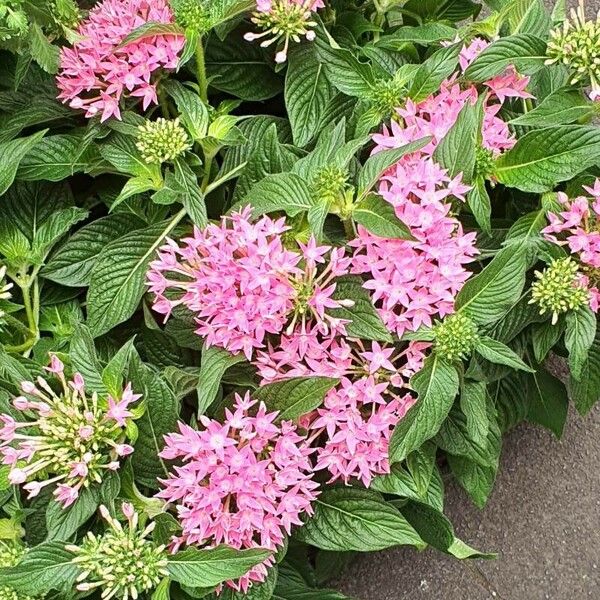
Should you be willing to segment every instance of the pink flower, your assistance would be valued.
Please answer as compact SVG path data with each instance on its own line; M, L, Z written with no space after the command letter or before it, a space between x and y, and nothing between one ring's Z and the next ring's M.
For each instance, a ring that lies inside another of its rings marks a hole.
M469 44L462 47L459 56L459 62L461 70L465 71L472 62L476 59L479 54L489 46L489 42L483 38L477 37Z
M251 209L247 208L222 219L219 225L211 224L202 231L195 229L193 237L182 239L182 247L170 239L159 251L158 260L151 263L147 278L149 289L155 296L154 309L168 318L174 308L183 305L194 313L198 326L197 333L205 338L207 347L214 345L228 349L232 353L243 352L249 360L255 348L263 348L267 334L279 334L285 329L291 334L295 329L302 330L312 327L323 335L342 330L343 322L330 316L327 311L346 304L331 298L335 288L334 278L348 272L350 260L342 250L323 246L318 248L313 239L299 253L284 248L282 234L288 229L284 219L273 220L265 216L254 223L250 221ZM329 254L326 268L318 272L317 263L323 263L323 254Z
M394 427L416 400L410 393L395 395L389 390L390 382L377 383L372 375L352 381L346 377L342 379L341 385L333 389L327 394L323 406L317 410L317 415L309 429L325 437L323 445L318 447L316 469L327 469L331 475L330 482L340 479L347 483L353 478L358 478L367 488L375 475L389 473L389 440Z
M54 496L65 507L73 503L76 499L82 486L100 483L106 470L112 470L120 465L116 459L129 453L134 449L124 443L127 437L125 427L127 423L124 418L118 422L107 422L110 418L106 409L107 400L94 394L90 397L86 395L85 384L81 375L76 374L72 381L67 381L64 375L64 367L55 356L46 371L54 375L63 391L58 393L41 377L37 377L37 384L26 381L21 384L22 390L34 400L19 395L12 403L17 410L25 411L25 420L17 423L10 415L0 414L0 452L3 464L10 465L9 480L14 486L23 484L30 497L36 496L44 487L56 484ZM139 398L128 386L122 396L130 402ZM37 414L31 419L31 413Z
M523 99L533 98L534 96L526 91L529 81L529 77L522 76L517 73L514 67L510 67L505 73L497 76L492 79L485 82L486 85L502 103L505 99L510 97L515 98L525 98Z
M593 197L579 196L571 200L563 191L557 194L558 201L564 210L557 213L548 212L549 225L541 231L546 239L558 245L567 246L573 256L589 270L600 269L600 179L596 179L593 186L582 186ZM599 309L600 291L595 283L585 276L582 284L587 285L590 293L590 308L597 313Z
M264 404L257 405L247 393L244 397L237 395L234 407L226 410L223 424L202 416L199 431L180 422L179 432L165 436L166 445L160 456L165 459L180 459L181 465L175 467L167 479L161 482L164 488L157 496L176 505L182 532L173 539L172 550L183 545L209 547L226 544L235 548L267 548L274 551L284 543L285 535L290 533L292 526L301 524L301 514L312 514L311 502L316 498L318 484L312 480L312 470L309 457L312 451L290 422L275 423L277 413L268 413ZM246 592L251 584L265 580L268 566L273 565L276 559L272 556L237 580L226 582L229 587Z
M72 48L62 48L60 60L60 72L57 78L57 84L60 90L59 99L77 109L84 109L88 118L100 113L102 122L113 116L120 119L120 102L125 96L142 97L145 110L151 101L157 103L155 83L150 78L158 68L176 69L178 61L178 55L185 43L184 35L162 34L145 37L122 46L123 40L133 31L147 22L170 23L174 20L166 0L104 0L90 11L88 19L81 24L78 31L80 38L75 41Z
M125 426L127 419L132 417L133 413L127 409L130 404L141 398L141 394L132 394L131 384L129 383L126 387L120 401L115 400L112 396L108 396L108 410L106 414L106 418L114 420L121 427Z

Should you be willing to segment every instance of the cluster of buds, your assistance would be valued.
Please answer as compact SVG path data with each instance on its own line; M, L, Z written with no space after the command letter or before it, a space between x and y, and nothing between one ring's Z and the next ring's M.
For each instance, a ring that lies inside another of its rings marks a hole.
M9 40L23 36L28 30L29 26L27 16L23 9L24 2L21 0L0 0L0 42Z
M530 303L539 305L541 315L549 311L552 315L552 325L557 322L560 314L579 309L589 304L590 293L579 271L577 262L570 257L553 260L549 267L540 272L536 270L535 275L537 279L531 286L531 298Z
M128 522L125 527L111 515L105 506L99 506L100 513L109 526L108 530L99 536L89 531L80 546L68 545L66 549L76 555L72 561L82 571L77 578L76 590L87 592L98 588L102 588L101 599L106 600L113 598L125 600L138 598L141 594L157 586L164 577L168 576L167 566L168 562L165 546L157 544L148 538L155 525L154 521L143 529L139 525L139 516L130 503L123 502L122 512Z
M191 31L195 31L202 34L210 30L211 24L208 0L172 0L171 5L175 18L176 23L187 30Z
M26 550L25 547L17 543L8 543L0 540L0 568L6 568L16 566L22 558ZM35 600L34 597L19 593L10 586L9 585L5 585L0 582L0 600Z
M22 485L32 498L46 486L56 484L54 496L65 508L77 499L82 488L101 483L105 473L119 469L119 459L133 452L133 447L126 443L128 422L136 416L128 407L141 397L133 393L129 384L119 400L110 396L100 397L95 391L90 397L86 394L84 378L77 372L69 382L65 377L63 363L55 355L46 370L53 374L62 388L57 394L44 378L38 376L37 383L22 381L21 388L25 395L13 399L13 407L26 417L19 423L10 414L0 414L0 452L4 463L11 466L8 477L11 484Z
M138 132L136 146L141 153L145 162L161 164L165 162L174 160L185 152L191 147L188 136L184 128L179 124L179 119L168 120L161 117L154 121L148 120L142 125L138 126Z
M479 339L479 336L476 324L467 316L461 313L457 313L448 316L436 324L433 328L435 343L435 352L440 356L452 362L465 359L472 353Z
M595 21L586 21L583 0L580 0L579 8L571 10L571 19L565 20L564 24L551 32L547 50L548 59L547 64L558 62L565 64L571 69L572 75L571 84L579 83L590 84L592 89L590 96L592 100L600 99L600 12L597 16Z
M343 195L348 183L348 172L335 165L330 165L320 169L312 180L311 186L315 196L321 200L329 203L333 203Z
M247 41L262 39L261 47L268 47L276 43L280 49L276 53L275 59L276 63L284 63L287 59L290 40L299 43L303 37L311 42L316 36L314 29L318 24L312 17L313 11L324 6L323 0L257 0L257 10L253 13L252 22L262 29L262 33L246 33L244 37Z

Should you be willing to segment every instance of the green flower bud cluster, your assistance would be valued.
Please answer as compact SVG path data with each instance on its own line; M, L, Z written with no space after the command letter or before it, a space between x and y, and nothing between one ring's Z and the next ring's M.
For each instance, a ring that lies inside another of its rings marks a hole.
M336 166L328 166L320 169L312 180L312 188L315 194L321 200L331 202L337 199L344 191L346 187L348 179L348 175L347 171Z
M89 531L80 546L70 545L65 548L76 555L72 561L82 571L77 578L76 590L86 592L96 589L102 589L102 599L115 598L125 600L138 598L141 594L154 588L168 575L167 567L168 563L165 545L157 545L149 536L155 525L154 521L142 530L138 528L139 520L138 513L134 511L131 504L123 503L122 510L127 519L125 527L116 519L112 517L105 506L100 507L101 514L109 526L108 530L99 536Z
M76 29L79 23L81 17L81 13L75 0L51 0L48 5L57 24L68 29Z
M494 169L495 159L492 151L482 147L478 147L476 150L476 155L475 172L476 176L486 177L492 173Z
M185 29L195 31L201 34L205 33L211 29L211 22L208 4L207 0L177 0L172 2L172 6L175 16L175 22Z
M467 316L461 313L457 313L446 317L442 321L437 323L433 328L435 352L442 357L452 362L455 361L465 359L471 354L479 340L478 330L476 324Z
M0 568L12 567L18 564L25 552L25 547L15 543L10 544L2 541L0 541ZM35 600L34 597L19 593L11 587L0 582L0 600Z
M571 19L565 21L563 25L551 31L547 48L548 64L560 62L570 67L572 74L571 83L590 83L592 87L592 98L600 94L600 13L594 21L586 21L583 5L581 3L577 10L572 10Z
M181 155L191 147L188 135L183 127L179 124L179 119L169 120L163 118L159 118L155 121L146 120L146 123L138 127L138 137L136 145L146 163L156 163L161 164L165 162L174 160Z
M573 310L576 310L588 304L589 300L589 292L586 286L581 283L578 265L571 257L553 260L549 267L540 272L536 270L535 275L537 279L531 286L531 304L537 304L540 309L540 315L549 311L552 315L552 324L556 323L560 314Z
M370 100L373 107L383 120L389 118L395 113L395 109L403 103L405 92L404 87L394 80L384 81L378 81L370 94Z
M29 27L28 17L24 11L22 0L0 0L0 41L6 41L24 36L27 32Z

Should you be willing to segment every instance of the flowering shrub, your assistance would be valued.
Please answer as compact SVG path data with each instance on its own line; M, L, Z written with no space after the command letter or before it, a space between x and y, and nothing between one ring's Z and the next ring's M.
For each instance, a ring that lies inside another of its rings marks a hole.
M0 1L0 598L197 599L344 598L326 586L356 553L403 545L434 548L460 559L485 556L457 538L443 510L443 477L454 477L480 508L492 493L504 432L525 419L562 434L570 401L584 415L600 397L600 223L599 22L587 19L583 6L569 16L539 0L489 2L498 10L479 20L479 2L312 0L105 0L97 3ZM569 381L558 378L545 365L551 354L566 361Z

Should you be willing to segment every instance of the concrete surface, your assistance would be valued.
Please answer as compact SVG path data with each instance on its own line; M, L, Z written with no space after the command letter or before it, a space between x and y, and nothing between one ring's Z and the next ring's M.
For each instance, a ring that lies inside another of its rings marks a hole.
M454 524L458 537L480 550L498 552L499 558L493 561L457 561L432 550L421 553L405 548L361 556L350 567L339 587L343 592L359 600L581 600L600 597L600 405L585 419L571 413L564 436L560 441L544 430L530 425L522 425L506 436L499 475L495 489L485 509L481 511L472 505L462 490L452 482L447 483L445 511Z
M420 554L411 549L403 548L361 556L350 567L338 588L358 600L575 600L600 599L600 405L586 419L571 413L562 441L558 441L549 433L535 426L522 425L505 437L500 473L488 505L482 512L476 508L457 485L449 481L446 491L446 512L454 524L458 536L479 550L499 552L496 561L457 561L430 549ZM588 16L592 17L600 8L600 0L586 0ZM575 6L578 0L569 0L569 6Z

